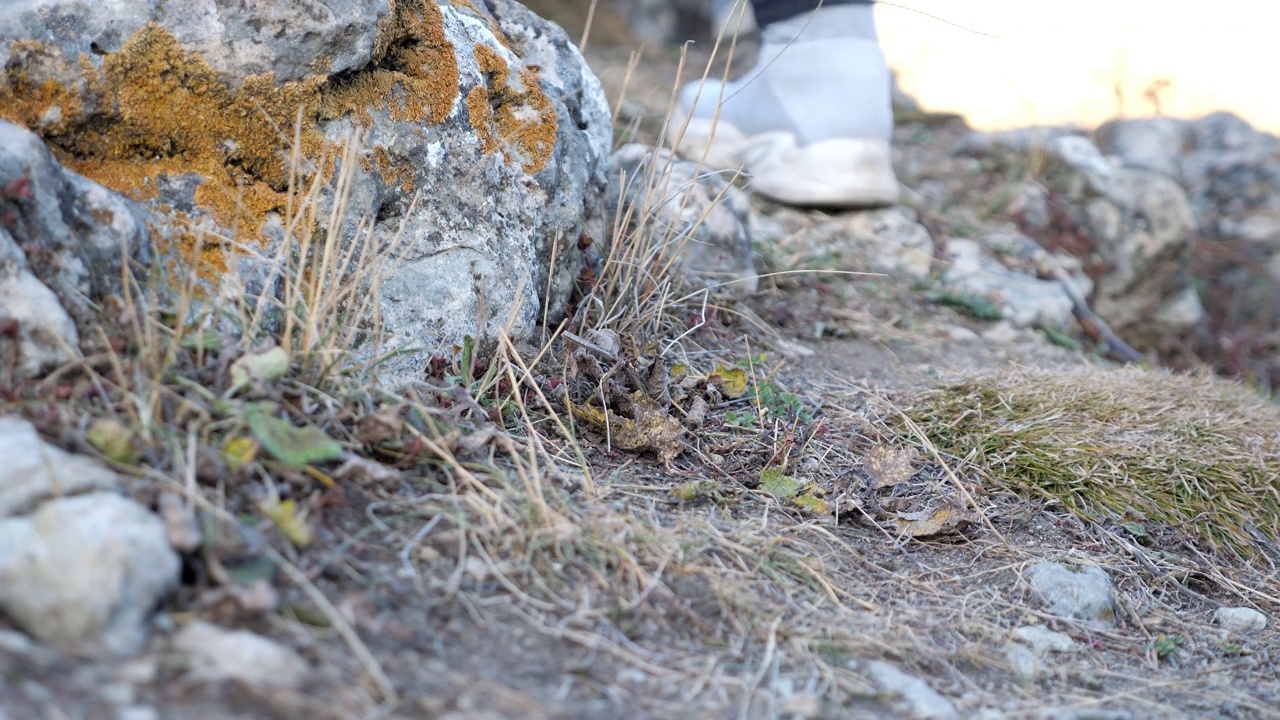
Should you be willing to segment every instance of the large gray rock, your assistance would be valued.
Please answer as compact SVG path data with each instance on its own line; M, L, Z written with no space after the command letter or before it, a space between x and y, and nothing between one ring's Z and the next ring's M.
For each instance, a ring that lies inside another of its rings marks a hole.
M154 514L131 500L115 494L99 492L45 501L31 515L0 519L0 609L21 628L42 641L68 653L126 655L138 651L146 641L149 617L157 602L177 584L181 562L169 546L163 523Z
M843 267L880 273L917 280L928 277L934 265L935 243L928 230L921 224L913 211L903 206L858 212L834 218L815 229L815 236L825 239L824 250Z
M1052 251L1067 248L1081 255L1096 285L1091 299L1093 310L1124 337L1140 345L1156 343L1171 336L1184 336L1204 320L1205 314L1191 282L1190 263L1197 223L1185 193L1175 181L1154 170L1121 167L1107 160L1090 140L1068 129L1038 128L976 135L959 152L992 162L988 170L1001 171L1033 162L1041 166L1042 183L1047 188L1059 219L1049 228L1028 227L1026 231Z
M656 149L640 144L630 144L620 148L613 154L610 175L610 198L611 216L632 218L624 234L654 239L648 245L656 255L642 262L664 265L669 258L674 260L693 287L718 286L729 292L752 293L758 288L758 277L753 264L750 225L750 203L745 193L732 184L732 173L717 173L688 160L682 160L666 149ZM623 247L636 247L636 240L627 240Z
M290 226L294 236L338 236L344 255L362 227L378 267L366 277L368 289L380 288L381 347L366 346L370 355L402 351L382 367L391 378L414 376L430 352L459 342L465 334L492 340L506 324L515 337L531 337L545 310L552 320L562 313L583 261L580 236L601 237L611 134L609 109L598 82L564 32L510 0L449 4L420 0L340 0L225 4L198 0L120 0L90 4L71 0L24 0L0 10L0 59L9 71L0 75L0 117L35 130L69 168L174 217L215 226L205 245L200 275L209 290L232 294L278 282L269 262ZM316 214L286 219L291 185L296 196L314 187ZM343 191L341 148L358 132L361 143ZM176 230L167 237L167 250L189 252L193 235ZM300 151L296 175L289 172L295 137Z
M1045 327L1062 332L1071 327L1073 304L1066 291L1057 280L1041 279L1007 267L989 253L981 242L965 239L953 239L947 242L945 255L946 265L940 279L945 289L958 296L979 296L987 299L1000 309L1002 318L1007 319L1014 328L1030 328Z
M0 325L13 324L17 345L15 374L19 379L34 376L80 357L82 339L89 350L96 348L98 335L91 330L97 318L94 302L121 292L122 260L127 257L144 264L150 259L148 213L137 204L62 167L37 135L0 119ZM0 352L11 358L6 337L0 334Z
M33 510L39 502L55 497L77 494L93 490L108 490L117 487L117 475L96 461L86 457L73 455L43 441L32 424L24 420L10 417L0 417L0 493L0 518Z
M1270 242L1280 247L1280 150L1280 138L1255 129L1237 116L1227 113L1216 113L1197 120L1180 120L1168 118L1118 120L1103 125L1097 132L1100 146L1126 166L1156 170L1179 182L1184 188L1205 231L1219 239Z

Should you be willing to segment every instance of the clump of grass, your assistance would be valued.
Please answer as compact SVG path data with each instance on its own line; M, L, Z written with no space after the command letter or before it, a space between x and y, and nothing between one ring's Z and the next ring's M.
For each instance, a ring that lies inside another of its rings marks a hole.
M1188 376L1133 368L1104 373L1083 368L1072 370L1027 370L975 378L921 397L904 411L940 450L961 457L976 453L973 460L996 486L1054 499L1077 515L1095 521L1116 521L1135 514L1170 526L1212 549L1245 560L1266 555L1267 543L1280 538L1280 411L1240 386L1208 376Z

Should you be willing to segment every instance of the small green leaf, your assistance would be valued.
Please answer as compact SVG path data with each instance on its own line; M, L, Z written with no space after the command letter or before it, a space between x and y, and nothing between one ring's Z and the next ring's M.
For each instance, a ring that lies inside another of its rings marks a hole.
M761 472L761 485L763 490L780 499L795 499L799 493L802 482L792 477L784 475L781 467L776 466Z
M248 587L260 579L270 583L274 578L276 567L266 556L256 556L240 562L227 564L226 569L233 583L241 586Z
M290 359L288 353L282 348L276 347L261 353L247 354L233 363L230 372L233 388L238 389L248 385L257 380L271 381L283 377L289 368Z
M1130 521L1121 524L1121 526L1132 535L1139 538L1144 538L1148 537L1148 533L1142 525L1136 522Z
M1051 343L1060 347L1075 351L1081 351L1083 347L1082 343L1070 336L1049 326L1041 326L1040 329Z
M287 421L275 417L254 406L246 407L246 420L252 434L261 446L287 467L298 468L315 463L340 459L343 451L340 444L315 426L296 427Z
M211 330L207 330L186 335L179 344L182 348L189 350L196 350L211 351L216 350L220 347L221 341L221 337L218 332Z
M463 347L461 357L461 370L463 387L470 387L473 380L473 374L474 354L476 345L475 341L469 334L463 337Z

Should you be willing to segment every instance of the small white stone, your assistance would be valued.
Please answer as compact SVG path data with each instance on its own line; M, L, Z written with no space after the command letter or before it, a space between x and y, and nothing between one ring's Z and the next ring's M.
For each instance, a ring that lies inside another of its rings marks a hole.
M1036 680L1046 672L1047 668L1036 652L1024 645L1016 643L1010 643L1005 647L1006 658L1015 675L1024 682Z
M1230 635L1246 635L1260 632L1267 627L1267 619L1265 615L1253 609L1244 607L1224 607L1216 610L1213 616L1215 621Z
M119 709L116 714L116 720L161 720L159 713L153 708L146 706L135 705Z
M20 628L68 653L129 655L139 650L146 640L149 618L155 605L178 582L181 561L169 546L163 523L153 513L130 499L110 493L93 493L44 502L33 515L0 520L0 607Z
M901 707L908 714L901 716L925 720L952 720L960 717L953 704L922 680L905 673L893 665L882 661L873 661L867 665L867 676L878 686L884 694L898 700Z
M1042 626L1035 625L1019 627L1012 632L1014 638L1030 646L1038 656L1050 652L1070 652L1076 649L1076 642L1066 634L1049 630Z
M309 669L305 660L292 649L274 641L247 631L231 631L203 621L195 621L183 628L173 639L175 649L189 657L193 677L208 680L234 679L253 686L297 687L305 678Z
M946 332L948 339L957 342L974 342L980 339L979 335L974 331L968 328L961 326L951 325L946 328Z

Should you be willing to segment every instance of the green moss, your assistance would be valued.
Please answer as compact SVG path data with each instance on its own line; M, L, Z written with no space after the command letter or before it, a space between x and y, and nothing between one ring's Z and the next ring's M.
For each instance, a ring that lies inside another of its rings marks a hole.
M1024 371L982 377L926 395L905 411L941 451L963 458L976 451L974 461L993 484L1030 495L1054 499L1074 513L1089 520L1118 522L1135 511L1215 549L1250 557L1264 551L1263 543L1280 539L1280 410L1234 383L1210 377L1191 377L1132 369L1113 371L1088 370Z

